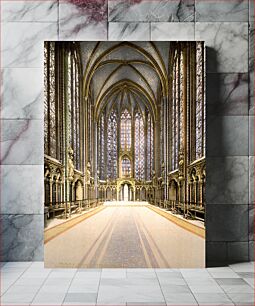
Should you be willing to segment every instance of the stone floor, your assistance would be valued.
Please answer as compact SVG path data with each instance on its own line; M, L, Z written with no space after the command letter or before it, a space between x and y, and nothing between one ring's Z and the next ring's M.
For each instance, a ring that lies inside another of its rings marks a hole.
M177 225L159 214L145 205L135 205L134 203L129 205L119 205L107 206L102 210L68 229L68 223L62 225L63 231L45 244L45 251L44 258L46 267L53 268L205 268L205 239Z
M1 305L108 305L232 305L254 305L254 263L242 263L219 268L197 269L45 269L43 262L10 262L1 264Z

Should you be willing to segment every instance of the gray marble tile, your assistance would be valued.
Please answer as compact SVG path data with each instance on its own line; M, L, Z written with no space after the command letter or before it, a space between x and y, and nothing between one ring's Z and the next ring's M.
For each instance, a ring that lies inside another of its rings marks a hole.
M117 269L102 269L101 278L101 279L105 278L107 279L111 278L118 279L122 279L127 277L126 269L119 269L115 268Z
M229 293L228 295L232 301L233 301L235 305L246 306L250 305L254 305L254 293Z
M37 22L8 22L6 23L2 23L1 27L2 33L2 68L10 67L14 68L21 67L25 68L38 67L43 67L43 40L57 40L57 23Z
M253 279L254 279L255 273L253 272L238 272L237 274L246 281L245 279L250 279L248 278Z
M68 292L73 293L96 293L98 290L99 283L99 279L92 279L86 278L88 279L81 279L83 280L77 279L73 279L72 283L69 288L68 291Z
M194 0L184 0L186 1L178 0L156 0L144 1L122 0L108 0L108 9L109 21L139 22L153 21L156 22L187 22L194 21Z
M43 260L43 231L44 227L43 222L43 215L0 215L1 225L2 249L1 251L2 255L1 259L4 261L32 261Z
M2 22L11 21L39 22L41 21L58 22L58 0L36 1L30 0L32 1L20 0L12 0L14 1L3 0L1 3L1 8Z
M228 259L228 263L243 262L248 261L249 259L249 243L248 241L246 242L229 242L227 243Z
M6 305L10 304L10 305L14 303L14 305L18 303L19 303L22 305L29 305L32 301L35 294L35 292L28 292L23 289L22 291L18 292L13 292L12 288L10 288L3 296L1 299L2 305Z
M252 278L244 278L244 279L248 285L252 287L254 291L255 286L254 281L254 274ZM248 259L251 260L253 259Z
M195 293L194 295L200 306L201 305L234 305L233 303L225 293L213 293L209 292L207 293Z
M197 301L195 299L193 294L189 293L177 293L179 294L173 293L169 293L166 295L164 295L167 305L188 305L198 305ZM155 305L157 305L156 303Z
M218 293L223 293L223 292L222 288L218 285L216 284L218 283L211 285L213 284L205 284L201 283L196 285L190 284L189 285L189 286L191 290L194 295L202 293L209 293L213 294Z
M254 116L249 116L249 154L250 156L254 156Z
M249 259L250 261L254 261L254 250L255 246L254 245L254 241L249 241Z
M234 285L223 285L221 286L222 288L227 294L232 293L253 293L254 291L254 289L250 286L247 284L246 285L242 285L238 286Z
M160 40L175 41L191 41L195 39L195 30L194 23L188 23L180 22L182 23L173 22L175 23L165 22L161 22L157 23L151 23L151 40L154 41Z
M225 116L230 115L248 115L248 84L249 82L247 73L230 73L226 74L222 73L208 73L206 77L207 116L214 115L221 115Z
M53 294L51 294L48 292L41 292L39 291L35 297L33 301L30 305L50 305L54 306L63 305L64 297L65 299L66 292L57 292Z
M248 242L248 205L207 205L206 226L206 241L222 241L235 242L239 241Z
M202 0L196 0L196 7L195 5L196 13L196 21L207 21L205 22L214 21L229 21L233 22L242 21L248 21L248 0L241 0L221 1L219 4L219 1L215 0L206 1Z
M207 72L218 72L227 73L234 72L238 73L243 72L248 72L248 23L236 22L197 22L195 25L195 39L205 41L207 48Z
M253 272L254 270L254 262L239 262L241 263L231 264L229 266L230 268L237 273L242 272Z
M206 154L208 157L217 156L244 156L248 155L248 146L249 148L248 139L248 126L249 116L211 116L207 118L207 150Z
M189 286L185 285L179 285L171 284L173 285L166 284L168 285L161 284L160 286L164 296L167 297L168 294L176 293L177 294L187 293L191 293Z
M145 285L138 286L134 285L130 286L128 286L124 288L126 294L125 299L127 303L134 303L138 302L149 303L155 303L156 306L158 304L156 303L161 303L165 302L162 292L159 286L155 287L149 287Z
M66 297L65 298L64 302L74 303L74 304L78 302L79 303L95 303L97 298L97 293L67 293Z
M227 263L227 243L225 242L210 241L206 241L206 267L217 267L222 265L222 266Z
M149 41L150 39L150 24L148 23L134 23L114 22L110 22L108 25L108 39L112 41L121 40L134 41L138 41L140 40L145 41Z
M59 6L59 40L79 40L83 41L90 40L107 40L107 9L106 0L101 1L60 1Z
M41 68L7 68L2 70L2 78L1 95L2 99L1 112L1 118L8 119L43 119L43 74Z
M130 303L137 303L142 302L146 303L151 302L164 302L164 298L160 289L159 286L155 287L148 286L144 285L132 285L126 284L122 281L119 280L119 284L115 286L106 286L100 285L98 293L97 304L102 305L110 304L111 305L116 305Z
M255 102L254 97L254 70L251 70L249 74L249 113L250 115L254 115L255 114L254 109L254 104L255 106L254 100Z
M254 204L254 156L250 156L249 159L249 204L255 205Z
M43 166L6 165L1 165L1 178L2 176L1 185L1 214L43 214Z
M249 112L254 115L254 73L254 22L250 24L249 29Z
M1 119L1 164L10 165L22 164L29 165L43 165L43 120L23 120Z
M249 19L250 21L254 21L254 0L249 0Z
M201 279L212 280L211 276L207 270L206 269L198 268L200 269L186 268L181 268L180 270L182 275L188 284L196 284L201 283Z
M250 204L249 207L249 229L248 227L249 233L249 239L250 241L254 241L254 216L255 218L254 213L254 204Z
M223 204L248 204L248 190L249 186L248 177L248 157L242 156L233 156L231 157L207 157L207 173L206 196L206 200L207 206L214 204L218 205Z

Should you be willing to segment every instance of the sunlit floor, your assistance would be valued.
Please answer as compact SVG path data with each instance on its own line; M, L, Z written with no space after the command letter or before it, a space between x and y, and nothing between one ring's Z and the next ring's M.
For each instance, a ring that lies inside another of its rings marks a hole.
M45 267L68 267L91 268L191 268L201 268L205 266L205 240L198 236L182 228L151 210L146 206L124 205L108 206L101 211L62 233L45 244Z

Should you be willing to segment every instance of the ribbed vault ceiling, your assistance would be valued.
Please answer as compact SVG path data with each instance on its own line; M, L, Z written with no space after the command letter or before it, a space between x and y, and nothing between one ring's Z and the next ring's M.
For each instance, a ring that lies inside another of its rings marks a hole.
M102 110L109 111L114 106L120 111L127 107L131 112L135 107L139 107L142 113L146 107L155 117L156 112L157 94L158 90L166 91L169 50L169 42L81 42L81 49L84 71L84 90L85 96L92 95L95 107L95 114L97 118Z

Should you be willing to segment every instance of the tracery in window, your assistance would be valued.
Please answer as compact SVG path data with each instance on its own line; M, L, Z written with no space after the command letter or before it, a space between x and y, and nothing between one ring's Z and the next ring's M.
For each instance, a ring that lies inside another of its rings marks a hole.
M138 111L135 115L135 178L143 180L145 177L145 141L144 124L142 116Z
M184 142L184 101L184 58L183 51L181 51L180 54L180 59L179 66L180 64L179 71L179 105L180 109L179 114L179 143L181 146Z
M100 118L98 129L98 143L99 165L99 170L100 174L99 174L101 179L104 179L104 174L105 160L104 156L105 148L105 141L104 132L105 134L104 114L102 114Z
M125 109L123 113L122 111L121 118L121 149L124 150L130 150L131 146L131 116L127 109Z
M125 157L124 159L123 157L122 164L122 177L131 177L131 163L129 158Z
M49 154L48 150L49 146L49 140L48 142L49 133L48 135L49 123L48 114L49 110L48 103L48 64L49 57L48 50L48 45L45 41L44 48L44 152L45 154Z
M108 169L107 177L110 179L116 179L117 177L117 116L115 111L112 111L110 115L108 120L107 133L107 171Z
M171 154L172 158L171 163L171 170L174 170L178 168L178 157L180 138L180 77L179 66L180 68L179 59L179 54L177 50L175 60L173 67L172 89L172 100L171 121Z
M44 114L45 118L44 125L45 147L45 153L57 159L56 153L57 155L57 133L56 128L57 130L56 117L56 101L55 90L56 86L55 51L55 43L45 43L44 56L45 54L44 61L44 84L45 88L44 105Z
M201 42L197 42L196 57L196 107L195 111L196 117L195 123L196 121L195 128L195 141L196 155L196 159L201 158L205 153L205 118L205 112L204 93L203 82L204 84L204 79L203 70L204 72L203 46Z
M44 122L45 154L46 154L58 160L62 163L65 162L65 154L70 146L73 150L73 157L74 166L77 170L81 170L81 157L80 153L81 147L81 124L80 115L81 111L80 102L80 95L81 87L80 76L79 57L76 48L73 46L68 46L67 50L63 50L60 44L53 42L46 42L44 46L44 84L45 88L44 105ZM63 75L60 76L59 71L64 71Z
M74 152L74 165L76 169L80 170L81 167L80 162L80 131L81 133L80 126L80 99L79 69L76 54L74 50L69 50L67 57L67 107L68 111L67 124L67 134L68 146L72 148Z

